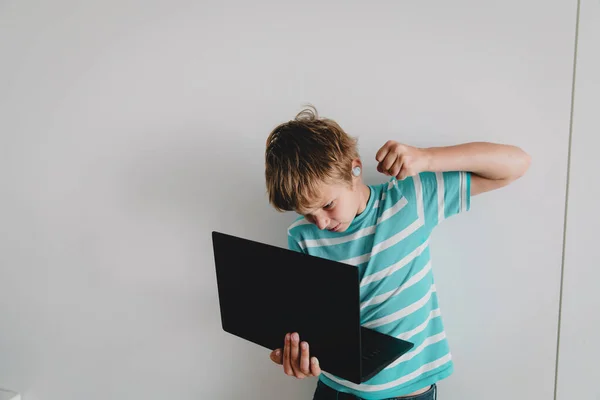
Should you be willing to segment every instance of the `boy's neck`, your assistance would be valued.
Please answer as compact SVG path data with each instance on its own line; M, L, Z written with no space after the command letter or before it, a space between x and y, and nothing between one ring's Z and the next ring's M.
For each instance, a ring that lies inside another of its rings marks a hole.
M368 186L361 182L360 185L359 190L359 194L360 198L359 207L356 215L358 216L358 215L362 214L365 210L370 198L371 192L370 188Z

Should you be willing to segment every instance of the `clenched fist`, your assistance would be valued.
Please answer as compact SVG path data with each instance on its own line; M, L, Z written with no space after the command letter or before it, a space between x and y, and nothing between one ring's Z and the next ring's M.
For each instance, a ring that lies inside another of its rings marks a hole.
M429 164L430 156L426 149L421 149L389 140L384 146L380 148L376 155L376 159L378 162L377 170L382 173L389 176L393 176L400 180L402 180L410 176L414 176L427 170Z

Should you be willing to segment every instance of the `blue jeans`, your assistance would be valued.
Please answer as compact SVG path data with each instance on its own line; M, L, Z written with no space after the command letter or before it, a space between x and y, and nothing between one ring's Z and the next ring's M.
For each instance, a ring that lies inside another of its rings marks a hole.
M360 398L350 394L339 392L332 388L319 381L316 389L314 395L313 400L360 400ZM386 400L437 400L437 388L435 384L430 387L430 389L423 393L414 396L402 397L391 398Z

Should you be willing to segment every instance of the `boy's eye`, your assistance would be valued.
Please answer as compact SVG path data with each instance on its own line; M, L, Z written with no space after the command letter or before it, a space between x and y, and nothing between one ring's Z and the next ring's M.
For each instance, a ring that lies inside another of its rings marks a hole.
M322 208L326 209L329 209L333 207L334 202L333 201L329 203Z

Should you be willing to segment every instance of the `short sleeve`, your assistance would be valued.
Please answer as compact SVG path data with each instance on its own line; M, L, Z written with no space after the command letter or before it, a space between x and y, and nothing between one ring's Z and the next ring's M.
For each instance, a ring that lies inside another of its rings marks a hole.
M460 213L466 212L470 210L471 176L470 172L425 172L414 178L420 180L424 210L425 224L433 228L444 220ZM419 183L415 181L415 186Z
M305 253L304 252L297 241L296 240L293 236L288 234L288 248L291 250L296 251L301 253Z

